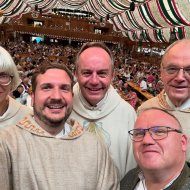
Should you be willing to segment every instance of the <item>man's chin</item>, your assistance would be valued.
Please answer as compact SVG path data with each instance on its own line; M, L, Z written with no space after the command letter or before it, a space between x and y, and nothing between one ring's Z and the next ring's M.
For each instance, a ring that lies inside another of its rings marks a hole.
M187 95L180 94L176 94L172 96L171 95L170 99L174 105L178 107L184 103L187 99L187 98L186 99L183 97L187 97L186 96Z
M48 121L49 125L55 128L58 127L63 123L65 123L66 119L65 121L65 118L56 118L58 119L52 118L47 118L47 123Z
M188 96L186 91L180 90L176 91L175 90L172 94L171 92L171 96L175 98L175 97L180 99Z

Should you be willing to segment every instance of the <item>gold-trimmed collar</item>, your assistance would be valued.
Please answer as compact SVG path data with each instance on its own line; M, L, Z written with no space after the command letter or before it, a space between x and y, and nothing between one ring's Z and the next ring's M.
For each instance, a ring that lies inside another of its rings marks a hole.
M176 111L177 110L183 112L190 112L190 107L186 109L181 110L183 109L178 109L174 107L174 108L171 107L166 100L166 94L164 90L159 94L158 94L157 98L158 98L159 105L162 106L160 107L169 111Z
M50 134L38 125L32 117L33 116L27 116L22 119L22 120L18 122L17 126L30 132L31 133L35 134L35 135L48 137L53 138L55 138L56 137ZM84 129L83 128L79 123L72 119L68 122L69 126L70 124L71 130L68 135L68 136L63 137L62 139L72 139L76 138L80 136L84 133Z

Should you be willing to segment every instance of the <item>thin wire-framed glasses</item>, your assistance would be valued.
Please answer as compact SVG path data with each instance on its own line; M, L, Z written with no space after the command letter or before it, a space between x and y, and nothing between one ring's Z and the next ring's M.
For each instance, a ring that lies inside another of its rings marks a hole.
M4 86L8 86L11 82L13 77L9 75L5 74L0 74L0 85Z
M145 136L146 132L150 132L149 133L154 140L159 140L163 139L167 137L169 132L173 132L182 133L182 131L180 130L165 126L154 126L149 128L143 129L144 128L134 129L127 132L130 134L131 140L138 142L143 140L144 136Z
M190 77L190 66L188 67L183 68L183 67L169 66L165 67L162 68L166 71L166 73L169 75L177 75L182 68L184 74L186 74L186 76Z

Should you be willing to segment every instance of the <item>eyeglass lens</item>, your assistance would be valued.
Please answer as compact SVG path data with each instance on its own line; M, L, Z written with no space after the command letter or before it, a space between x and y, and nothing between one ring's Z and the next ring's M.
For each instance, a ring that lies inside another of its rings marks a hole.
M182 68L177 67L173 66L167 66L169 67L164 67L164 68L168 74L176 74L182 69L184 73L187 73L190 77L190 67Z
M129 133L131 136L132 140L136 141L140 141L143 140L144 136L145 136L146 132L150 132L149 133L155 141L156 140L160 140L167 137L168 136L168 132L174 131L172 132L183 133L180 130L174 129L170 127L162 126L156 126L154 127L153 127L145 129L141 128L143 129L136 129L129 131Z
M1 74L3 75L0 75L0 84L3 85L9 85L11 81L11 76L5 74Z

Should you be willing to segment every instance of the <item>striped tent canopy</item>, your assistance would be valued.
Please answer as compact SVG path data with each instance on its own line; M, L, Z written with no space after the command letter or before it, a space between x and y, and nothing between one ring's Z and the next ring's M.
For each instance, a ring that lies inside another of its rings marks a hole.
M20 19L22 15L30 12L34 12L37 6L41 11L43 15L54 14L53 9L66 9L90 12L94 14L94 19L102 19L103 22L110 22L113 26L114 30L121 33L128 38L133 41L153 42L160 43L169 42L171 38L175 39L190 38L190 28L189 30L190 22L190 0L0 0L0 24L7 23L15 19Z

